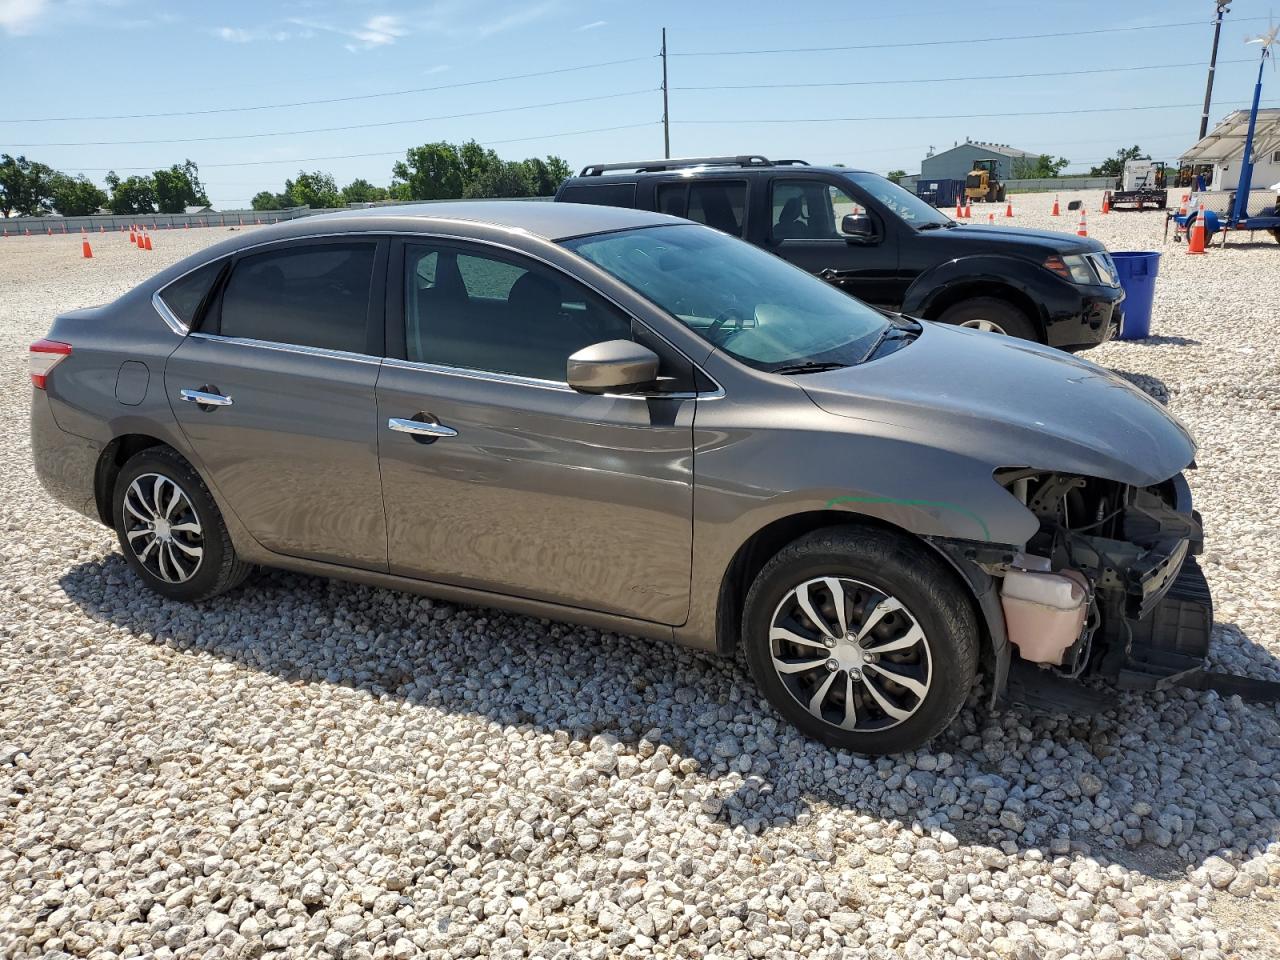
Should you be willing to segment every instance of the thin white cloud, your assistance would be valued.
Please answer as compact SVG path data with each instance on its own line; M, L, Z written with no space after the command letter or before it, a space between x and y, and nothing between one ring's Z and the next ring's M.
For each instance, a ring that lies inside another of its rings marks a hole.
M18 36L30 33L38 24L48 9L46 0L0 0L0 28L10 35Z
M423 71L423 74L428 75L440 74L449 70L451 66L444 64L437 64Z
M374 47L392 44L399 38L405 36L408 32L404 27L398 17L390 15L377 15L366 21L362 28L352 31L351 35L359 41L361 46L366 49Z
M215 35L224 41L236 43L247 43L252 41L257 38L258 34L254 31L248 29L228 27L220 27L215 30Z
M597 20L577 27L574 32L585 32L605 26L608 22L604 20Z

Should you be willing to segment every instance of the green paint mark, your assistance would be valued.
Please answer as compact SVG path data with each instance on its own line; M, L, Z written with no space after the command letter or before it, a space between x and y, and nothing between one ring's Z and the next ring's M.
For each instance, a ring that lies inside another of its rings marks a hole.
M863 503L904 505L930 507L954 511L970 518L981 527L986 541L990 542L991 539L988 526L982 518L972 511L960 506L944 502L915 499L906 499L886 497L871 497L841 496L828 501L826 506L830 507L840 503L852 502Z

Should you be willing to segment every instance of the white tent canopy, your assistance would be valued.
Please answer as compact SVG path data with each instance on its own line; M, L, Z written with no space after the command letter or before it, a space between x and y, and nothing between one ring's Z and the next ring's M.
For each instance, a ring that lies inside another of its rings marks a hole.
M1249 110L1234 111L1205 137L1183 154L1179 159L1181 163L1218 163L1242 159L1249 120ZM1254 139L1254 154L1255 160L1280 150L1280 108L1258 110Z

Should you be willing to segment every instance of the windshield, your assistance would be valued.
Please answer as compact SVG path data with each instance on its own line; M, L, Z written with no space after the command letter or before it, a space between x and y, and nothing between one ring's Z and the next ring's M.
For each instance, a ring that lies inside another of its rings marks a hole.
M769 372L805 363L851 365L863 359L888 325L883 315L794 266L747 243L711 229L692 224L641 228L568 240L564 245L614 276L677 318L701 337L743 363Z
M858 172L850 172L844 176L864 190L895 214L904 222L915 227L927 224L947 225L954 222L928 203L891 181L874 174Z

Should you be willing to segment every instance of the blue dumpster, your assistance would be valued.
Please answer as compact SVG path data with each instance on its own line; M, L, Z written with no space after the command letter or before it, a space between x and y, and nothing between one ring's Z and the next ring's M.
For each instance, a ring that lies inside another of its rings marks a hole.
M1156 278L1158 274L1160 252L1112 252L1111 256L1116 266L1119 279L1126 295L1123 307L1123 322L1120 338L1126 340L1138 340L1146 338L1150 332Z

